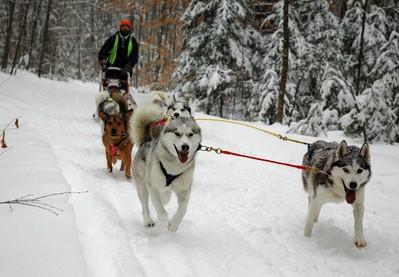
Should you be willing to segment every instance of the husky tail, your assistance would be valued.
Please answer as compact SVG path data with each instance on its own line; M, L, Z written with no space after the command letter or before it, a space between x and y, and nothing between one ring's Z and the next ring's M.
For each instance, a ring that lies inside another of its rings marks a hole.
M152 140L154 137L154 129L158 129L158 126L152 126L163 119L165 113L165 109L161 107L157 104L151 103L145 103L147 104L140 105L135 111L132 118L131 123L129 136L130 136L136 145L141 146L145 142Z
M101 90L96 96L95 103L96 101L96 107L99 107L101 103L107 100L110 96L109 92L107 91Z
M129 108L127 100L118 92L113 92L109 93L109 92L105 90L101 90L96 96L96 107L100 107L103 102L111 98L117 103L118 103L119 107L120 113L123 113L129 110Z
M128 111L129 109L128 103L126 99L118 92L114 91L116 92L111 92L110 97L119 104L120 109L120 113L122 114Z

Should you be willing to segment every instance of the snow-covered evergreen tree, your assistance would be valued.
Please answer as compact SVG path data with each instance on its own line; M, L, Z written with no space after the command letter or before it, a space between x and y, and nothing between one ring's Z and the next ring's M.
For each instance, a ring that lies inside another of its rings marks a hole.
M352 82L352 86L356 86L355 95L356 100L350 112L343 117L342 124L347 135L356 136L363 135L365 140L383 140L391 143L398 136L397 129L398 121L394 106L395 100L395 92L398 88L396 80L398 77L398 67L397 50L398 38L392 32L392 25L387 17L384 9L375 5L370 5L366 18L364 30L363 41L361 41L360 31L362 27L359 24L363 9L360 3L354 2L343 20L343 26L352 34L351 51L346 53L347 59L345 76ZM362 48L362 54L359 58L359 52ZM359 62L362 65L359 72ZM344 115L342 110L339 114ZM356 34L356 25L358 29ZM360 75L356 75L357 71Z
M299 113L293 111L294 107L294 101L301 101L295 97L297 91L297 86L300 85L301 81L308 78L308 68L313 58L312 54L313 48L306 40L303 31L303 27L298 14L297 5L289 5L289 22L290 38L289 59L289 72L287 82L285 97L285 116L284 121L288 122L292 120L291 116L299 115ZM274 5L272 14L265 19L265 23L273 25L275 30L267 39L266 53L263 60L263 67L266 72L274 72L279 75L274 80L279 80L282 66L283 38L283 1L280 1ZM265 111L270 111L271 100L277 97L273 95L265 95L268 93L277 93L279 82L269 80L270 74L265 74L262 82L266 85L260 86L260 97L269 101L259 101L261 105L268 105L259 107L259 119L270 124L274 122L274 116L271 112L265 113ZM303 105L296 105L297 108ZM303 112L303 117L307 112ZM272 83L274 87L271 87Z
M312 60L308 63L307 72L307 80L304 84L305 90L309 92L314 98L319 99L320 91L322 83L322 78L327 64L341 65L343 62L343 58L341 54L343 31L339 26L340 20L329 10L329 4L327 0L315 0L307 2L302 8L301 12L304 24L304 28L303 31L308 43L312 45Z
M301 88L301 94L298 100L302 111L302 119L294 126L289 131L303 134L316 136L322 133L326 133L328 128L337 124L336 116L337 112L335 108L336 103L331 102L332 98L337 98L340 90L332 91L326 91L326 88L330 88L334 82L333 80L327 80L328 84L322 85L329 74L325 71L336 71L336 69L332 69L331 64L339 69L343 62L343 58L341 52L343 32L339 27L339 19L330 12L329 7L329 3L325 0L310 1L301 6L301 13L304 26L303 31L307 41L312 47L312 60L308 60L305 75L305 80ZM322 117L323 123L319 122ZM338 75L343 75L339 71ZM335 95L329 95L330 93Z
M295 126L288 130L289 133L299 133L305 135L318 136L322 134L326 135L328 130L325 119L323 108L323 104L321 102L317 102L313 104L309 110L309 114L308 117L304 119L299 121Z
M368 122L367 137L372 140L381 140L390 143L398 141L399 137L399 52L399 33L393 31L387 43L386 43L381 47L380 54L376 61L374 68L370 75L376 80L372 87L363 93L371 96L373 99L368 100L370 101L377 102L374 112L368 105L366 108L372 115Z
M365 90L356 100L357 104L355 109L343 117L342 123L345 128L345 133L350 136L362 135L360 133L361 131L365 139L370 142L377 141L384 141L388 143L393 143L398 135L399 133L399 128L397 124L397 116L391 108L392 104L392 100L390 90L386 84L380 80L377 80L371 88Z
M193 0L185 12L182 18L184 25L183 46L182 51L177 61L178 65L173 76L179 80L176 89L185 97L195 98L198 102L197 106L209 114L217 114L221 116L228 116L225 112L229 106L239 105L242 96L253 89L241 85L241 90L237 89L239 84L248 80L253 73L254 58L256 54L253 48L258 38L257 32L251 28L243 25L243 22L250 10L243 0ZM236 112L244 108L235 106Z
M261 110L259 111L259 115L258 119L266 124L270 124L274 123L274 118L276 111L278 91L279 89L279 80L278 75L275 71L270 69L266 72L264 77L265 83L260 84L258 88L260 95L260 103Z

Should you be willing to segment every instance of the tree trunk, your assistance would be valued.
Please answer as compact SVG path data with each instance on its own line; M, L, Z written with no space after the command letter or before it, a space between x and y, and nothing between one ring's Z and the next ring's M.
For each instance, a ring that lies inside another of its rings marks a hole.
M8 65L8 58L10 54L10 47L12 31L12 27L14 14L15 6L15 1L9 0L8 3L9 12L8 17L8 23L6 33L6 37L3 55L2 60L2 71L6 71L6 69Z
M46 19L44 29L43 39L42 41L40 55L38 69L38 77L40 78L43 73L43 67L44 55L47 49L48 38L49 20L50 15L51 7L53 0L49 0L47 7L46 15Z
M26 33L26 29L28 14L28 12L30 8L31 3L28 3L24 5L25 10L24 13L19 33L19 35L16 47L15 46L15 51L13 60L12 67L10 71L11 74L14 74L14 70L17 64L18 60L20 56L19 52L20 52L21 43Z
M358 96L360 92L360 88L361 70L363 58L363 54L364 36L365 26L367 15L368 0L365 0L365 3L363 9L362 28L361 32L360 45L359 53L358 58L357 79L356 77L356 88L355 95Z
M36 10L36 15L34 19L34 21L32 25L31 38L29 46L28 62L26 67L27 71L30 67L32 59L32 52L34 48L35 36L35 31L38 24L38 21L41 7L42 1L38 1L38 2L39 3L35 4Z
M288 71L288 66L289 44L289 37L288 20L289 2L288 0L284 0L284 4L283 11L284 12L283 19L283 57L281 73L278 98L277 109L275 119L276 122L283 123L284 111L284 99L287 79Z

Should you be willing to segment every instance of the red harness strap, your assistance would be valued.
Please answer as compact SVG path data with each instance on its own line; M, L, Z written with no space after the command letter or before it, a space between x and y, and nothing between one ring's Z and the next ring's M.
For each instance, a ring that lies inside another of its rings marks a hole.
M112 155L115 155L115 145L110 145L110 150Z
M151 127L155 127L159 125L165 126L166 122L167 124L168 119L169 118L165 117L164 118L151 124Z
M127 137L127 135L128 134L124 133L122 134L122 138L118 143L110 145L110 151L112 155L115 155L116 151L115 153L115 148L121 144Z

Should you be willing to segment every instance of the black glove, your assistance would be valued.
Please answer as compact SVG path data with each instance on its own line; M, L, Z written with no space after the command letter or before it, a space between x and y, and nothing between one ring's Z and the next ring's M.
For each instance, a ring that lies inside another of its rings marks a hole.
M133 68L129 65L131 64L127 64L121 71L122 74L127 76L127 73L131 74L130 73L132 69Z

